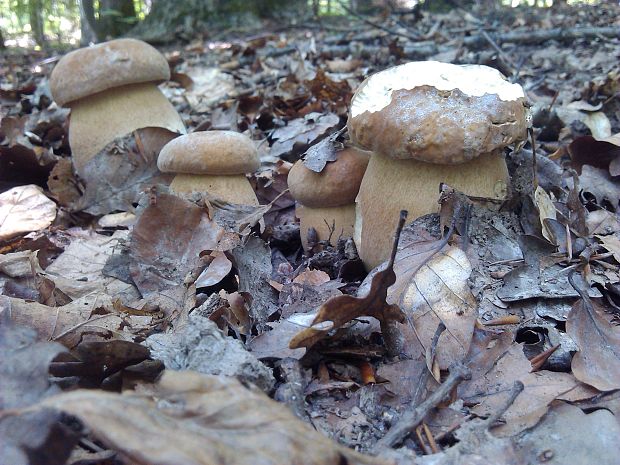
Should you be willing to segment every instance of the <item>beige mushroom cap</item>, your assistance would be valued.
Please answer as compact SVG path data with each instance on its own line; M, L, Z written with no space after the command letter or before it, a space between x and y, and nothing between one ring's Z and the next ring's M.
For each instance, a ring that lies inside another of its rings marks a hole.
M152 46L142 41L134 39L118 39L73 51L64 56L58 63L52 72L50 79L50 90L55 101L60 105L65 105L85 97L110 89L130 84L149 82L160 82L170 79L170 71L169 66L164 56Z
M353 97L348 122L348 127L351 140L363 148L399 159L411 159L440 164L458 164L525 138L528 124L524 92L520 85L508 82L500 72L493 68L480 65L458 65L429 61L425 62L413 62L391 68L371 76L362 83Z
M208 131L204 132L196 132L176 138L171 141L162 148L158 158L159 171L173 173L223 175L229 175L251 173L257 170L260 166L260 159L256 148L251 139L239 133L231 131Z
M309 169L305 166L302 160L297 161L290 170L288 176L288 185L292 196L299 202L308 207L332 207L350 204L354 203L367 166L369 161L370 153L352 148L346 148L338 153L336 161L327 163L323 170L319 173Z

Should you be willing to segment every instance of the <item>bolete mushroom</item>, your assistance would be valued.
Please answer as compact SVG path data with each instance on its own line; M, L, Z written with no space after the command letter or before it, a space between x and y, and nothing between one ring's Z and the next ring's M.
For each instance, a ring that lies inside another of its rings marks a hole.
M170 70L165 57L149 44L135 39L117 39L68 53L58 63L50 76L50 90L55 101L60 105L71 108L69 139L75 168L78 174L82 174L87 162L112 141L137 131L142 149L152 150L156 154L163 145L179 133L185 133L184 123L174 108L158 88L157 84L170 79Z
M363 82L353 96L348 122L350 139L359 146L373 152L356 201L357 209L355 238L360 256L369 270L389 258L390 244L395 218L400 210L408 210L410 219L438 211L439 183L446 183L470 196L500 200L506 198L509 179L503 149L510 144L525 139L527 130L527 112L524 92L520 85L509 83L497 69L479 65L458 65L429 61L403 64L372 75Z
M158 159L159 171L176 174L170 186L171 192L182 193L201 192L230 203L245 205L259 205L257 198L245 174L254 172L261 166L257 150L252 140L242 134L231 131L214 131L196 132L179 137L170 141L161 150Z
M300 221L300 230L303 248L307 251L309 247L308 240L308 230L313 227L317 234L317 240L330 240L334 245L339 236L352 236L355 222L355 199L369 160L369 153L353 148L347 148L337 153L337 161L328 162L322 171L318 173L306 167L302 160L297 161L290 170L288 176L288 184L291 194L296 200L296 214Z

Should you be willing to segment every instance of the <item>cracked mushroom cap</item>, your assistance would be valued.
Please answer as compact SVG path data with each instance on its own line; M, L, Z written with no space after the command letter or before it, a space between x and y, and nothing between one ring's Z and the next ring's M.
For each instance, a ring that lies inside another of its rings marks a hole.
M165 57L153 47L145 42L134 39L117 39L89 47L76 50L66 54L58 63L50 76L50 90L55 101L60 105L65 105L85 97L110 89L131 84L167 81L170 77L170 69Z
M334 207L354 203L367 166L369 161L370 153L352 148L347 148L338 152L337 161L328 162L322 171L318 173L306 167L302 160L297 161L290 170L288 176L288 185L292 196L299 202L308 207Z
M251 139L239 133L231 131L208 131L204 132L196 132L173 139L162 148L158 158L158 167L161 172L173 173L223 175L230 175L250 173L255 172L260 166L260 159L256 148Z
M360 86L352 99L348 122L348 127L351 140L362 148L400 159L414 159L435 164L457 164L504 147L514 142L525 139L528 122L524 91L520 85L511 83L496 69L480 65L456 65L432 61L422 62L412 62L391 68L368 77Z

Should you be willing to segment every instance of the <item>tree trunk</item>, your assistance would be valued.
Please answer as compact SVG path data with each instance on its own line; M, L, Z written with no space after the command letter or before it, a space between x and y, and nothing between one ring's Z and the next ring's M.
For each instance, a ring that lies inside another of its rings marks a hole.
M80 43L83 47L89 44L98 42L98 31L96 30L97 22L94 13L94 9L93 0L79 0L81 38Z
M0 50L4 50L6 48L5 41L2 30L0 28Z
M44 27L42 7L42 0L29 0L28 3L29 20L32 33L36 43L42 47L46 45L44 33Z

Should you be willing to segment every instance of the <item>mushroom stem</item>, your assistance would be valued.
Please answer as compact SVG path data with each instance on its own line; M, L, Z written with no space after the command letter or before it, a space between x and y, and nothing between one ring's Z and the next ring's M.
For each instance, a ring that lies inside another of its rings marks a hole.
M71 117L69 135L69 140L73 155L76 171L80 174L87 162L109 143L115 139L142 128L164 128L174 133L184 133L185 129L182 120L172 105L153 82L148 82L113 88L78 100L71 103ZM170 140L177 134L171 134Z
M470 196L504 200L507 194L509 177L504 157L499 150L491 153L484 154L465 163L453 165L432 164L411 159L395 159L379 154L372 155L356 200L356 208L355 241L364 264L370 270L389 258L393 218L397 216L400 210L407 209L411 220L426 214L438 212L439 185L443 182Z
M297 202L296 209L296 215L300 220L300 231L303 249L308 251L308 230L313 227L316 231L318 240L329 240L332 245L335 245L339 237L344 236L351 237L353 234L355 219L355 204L332 207L307 207Z
M227 202L235 204L257 206L259 203L250 183L244 174L237 175L177 174L170 185L170 190L175 193L186 193L197 192L206 193L214 197Z

